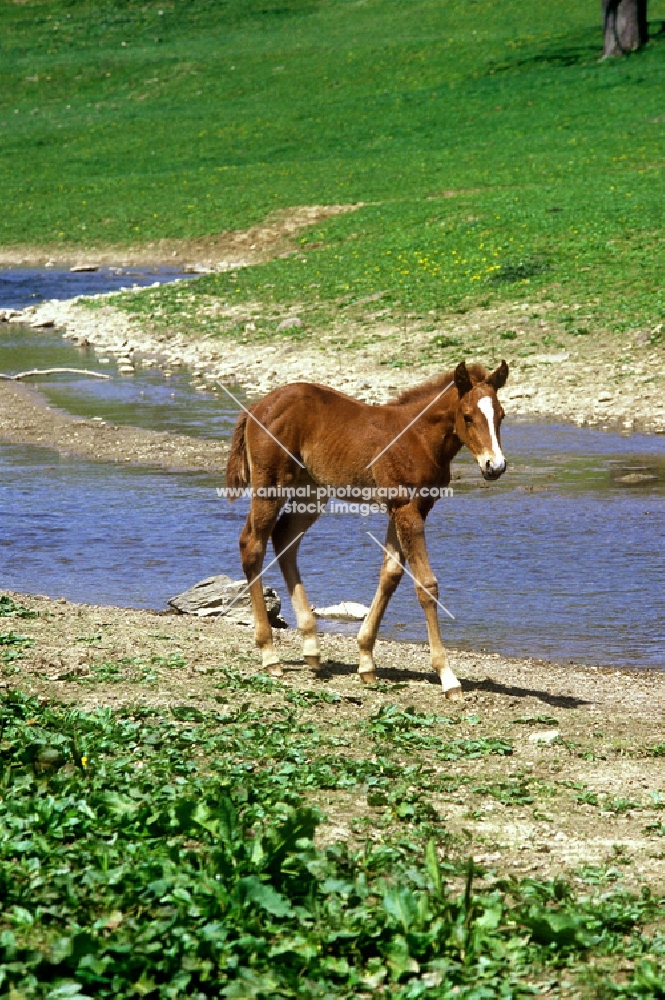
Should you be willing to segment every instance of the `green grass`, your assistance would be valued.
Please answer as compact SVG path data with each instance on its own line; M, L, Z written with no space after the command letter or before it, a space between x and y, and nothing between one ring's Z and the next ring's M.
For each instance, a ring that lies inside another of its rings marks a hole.
M459 4L437 0L256 0L89 3L32 0L0 6L0 242L5 243L122 244L164 237L197 236L256 223L273 209L306 203L366 202L360 211L331 220L303 239L300 254L238 273L202 279L196 290L224 298L304 305L325 312L331 305L384 291L388 305L415 313L538 296L587 305L588 324L577 324L578 335L597 320L624 328L662 321L665 310L662 286L665 36L656 34L645 51L626 59L600 62L599 13L595 7L566 0L526 5L507 0ZM174 290L137 297L133 308L151 308ZM650 0L653 30L665 14L665 0ZM455 198L437 197L450 190L466 192Z
M151 709L84 712L9 692L0 701L0 992L5 997L46 1000L101 998L339 998L382 996L404 1000L460 997L472 1000L527 997L542 989L587 996L645 998L664 995L662 901L643 888L640 896L605 888L609 876L584 871L586 883L604 888L579 894L564 880L493 878L458 851L425 794L435 783L455 789L458 779L398 761L403 749L391 737L408 729L431 728L439 722L409 711L388 713L397 725L383 731L383 754L367 761L337 755L333 739L284 710L254 711L247 706L225 716L177 705L164 716ZM391 824L380 842L370 839L359 852L337 842L322 848L314 842L322 817L305 795L333 787L367 795L368 811L384 806ZM523 784L478 789L517 805L531 800Z

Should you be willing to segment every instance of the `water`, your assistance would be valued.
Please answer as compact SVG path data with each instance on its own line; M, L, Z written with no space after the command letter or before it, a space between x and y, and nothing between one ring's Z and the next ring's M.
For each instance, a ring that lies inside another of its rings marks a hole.
M504 430L504 447L516 467L490 489L480 488L476 471L469 465L452 498L438 502L427 523L430 558L440 581L440 600L455 616L454 622L441 615L445 641L453 646L582 663L663 667L665 568L665 454L658 440L619 437L552 426L518 426ZM237 543L247 506L242 500L231 506L215 494L220 481L204 474L173 474L75 461L35 448L5 447L0 450L0 548L4 554L0 582L3 587L88 602L161 608L172 595L218 571L241 577ZM303 540L300 564L311 602L320 606L351 600L369 604L376 585L382 554L366 531L383 538L385 518L324 515ZM426 638L423 616L410 581L405 579L390 604L381 636L421 641ZM638 469L659 478L628 486L617 481ZM275 567L266 574L267 583L286 593ZM356 627L321 623L323 627L355 632ZM286 601L287 620L294 617ZM528 492L535 483L543 492Z
M92 348L75 346L56 333L37 331L19 324L0 325L0 372L12 374L37 368L71 367L96 371L113 377L105 380L69 374L59 374L30 380L30 384L36 384L51 403L80 417L100 417L107 422L219 439L230 435L238 409L224 393L197 391L191 373L186 369L176 370L168 380L159 369L138 367L133 377L119 376L115 358L110 355L104 365ZM231 390L241 401L245 399L241 387L231 386Z
M50 268L0 268L0 308L20 309L52 299L71 299L81 295L94 295L132 287L166 283L186 277L180 269L162 267L101 267L95 272L73 272L56 267Z
M439 501L428 519L428 546L443 603L455 616L454 622L441 613L444 641L450 646L598 665L665 668L665 439L658 437L631 437L553 424L509 423L502 433L510 468L500 482L486 486L469 456L455 461L454 497ZM241 577L237 541L248 503L230 505L215 494L219 481L205 474L175 474L76 461L37 448L0 447L0 549L4 554L0 586L87 602L161 608L172 595L218 571ZM61 378L45 389L51 399L80 414L213 437L227 436L235 414L226 401L195 390L187 372L166 381L160 373L139 370L135 376L104 381ZM371 603L383 554L366 532L383 539L386 518L324 515L303 539L300 564L310 600L319 607L347 600ZM93 357L51 335L4 327L0 336L0 371L56 364L100 367ZM424 642L426 625L411 582L405 578L390 604L380 636ZM284 595L286 590L275 567L264 578ZM354 632L358 627L321 622L323 628ZM286 618L293 622L292 610L285 599Z
M7 446L0 449L0 550L4 555L0 581L3 588L60 596L79 601L134 607L164 607L168 598L203 577L225 568L238 570L233 534L240 529L240 514L226 515L213 487L220 484L205 474L167 474L63 458L45 449Z

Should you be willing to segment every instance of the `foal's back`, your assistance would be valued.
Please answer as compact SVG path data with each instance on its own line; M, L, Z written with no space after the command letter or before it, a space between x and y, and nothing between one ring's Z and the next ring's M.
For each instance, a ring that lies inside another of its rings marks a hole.
M370 482L370 472L366 467L383 447L383 442L399 432L403 423L398 404L371 405L353 398L337 390L315 383L297 382L275 389L251 408L252 419L247 424L247 443L253 467L264 464L265 460L273 460L282 468L288 463L287 451L303 462L308 472L317 482Z

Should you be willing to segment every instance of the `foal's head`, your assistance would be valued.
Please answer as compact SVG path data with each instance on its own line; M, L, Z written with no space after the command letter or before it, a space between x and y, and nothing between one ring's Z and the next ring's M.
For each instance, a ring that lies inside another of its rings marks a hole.
M509 369L503 360L501 364L490 376L475 366L469 372L464 361L458 365L454 374L454 381L459 397L455 418L455 433L476 459L486 480L497 480L506 469L506 461L500 445L500 426L504 413L496 392L506 383Z

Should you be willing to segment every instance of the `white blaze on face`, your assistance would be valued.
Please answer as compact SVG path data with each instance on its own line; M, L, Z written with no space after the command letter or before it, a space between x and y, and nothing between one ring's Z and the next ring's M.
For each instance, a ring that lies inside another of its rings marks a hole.
M497 438L495 427L494 410L492 399L486 396L480 399L477 406L486 418L488 423L490 436L491 448L491 452L484 452L476 458L483 471L500 472L505 468L506 462Z

